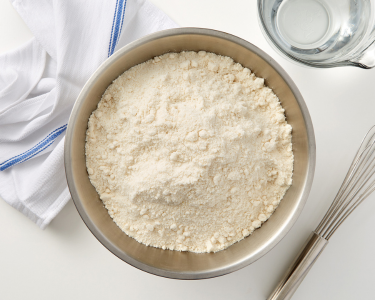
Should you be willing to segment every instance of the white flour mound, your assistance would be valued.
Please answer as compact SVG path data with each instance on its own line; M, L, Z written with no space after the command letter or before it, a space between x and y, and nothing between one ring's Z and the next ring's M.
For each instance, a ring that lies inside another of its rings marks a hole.
M291 137L291 127L285 120L284 111L277 97L270 88L264 86L264 80L255 76L250 70L234 62L231 58L201 51L166 54L131 68L119 77L109 86L89 120L86 141L86 159L89 177L113 220L127 234L143 244L166 249L197 252L214 252L224 249L250 234L270 217L292 182L293 160Z

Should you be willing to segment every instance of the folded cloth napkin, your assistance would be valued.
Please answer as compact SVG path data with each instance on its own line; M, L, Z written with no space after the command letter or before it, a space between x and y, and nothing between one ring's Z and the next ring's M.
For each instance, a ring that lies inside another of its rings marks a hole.
M70 198L65 177L63 159L64 137L70 112L81 89L88 78L102 62L119 48L136 39L150 33L164 29L176 27L175 23L153 5L145 0L42 0L38 1L24 0L11 0L13 5L35 36L30 42L15 51L0 56L0 197L12 206L22 212L43 229L58 213Z

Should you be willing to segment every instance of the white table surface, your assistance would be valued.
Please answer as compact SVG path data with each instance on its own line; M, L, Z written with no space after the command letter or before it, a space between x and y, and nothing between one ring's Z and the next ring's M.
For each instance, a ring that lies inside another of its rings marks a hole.
M185 1L163 0L151 0L181 26L207 27L224 31L248 40L276 59L296 83L304 97L311 115L316 135L317 155L315 178L308 201L299 219L284 239L266 255L256 262L234 273L213 279L196 281L181 281L161 278L142 272L123 262L113 255L100 244L84 225L71 200L44 232L20 213L0 200L0 299L8 300L25 299L164 299L240 299L265 300L310 233L316 226L324 214L337 191L364 134L375 122L375 71L349 67L330 69L310 69L290 63L274 52L263 37L258 25L255 0L193 0ZM375 267L375 194L362 204L339 229L331 239L329 244L292 299L314 300L319 299L374 299ZM0 54L13 49L30 39L32 34L7 0L0 0Z

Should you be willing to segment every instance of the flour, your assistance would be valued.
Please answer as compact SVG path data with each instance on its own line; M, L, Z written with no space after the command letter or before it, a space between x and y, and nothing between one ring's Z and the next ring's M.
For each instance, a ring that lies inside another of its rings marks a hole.
M109 86L89 120L86 141L86 160L89 177L113 220L127 234L143 244L166 249L199 252L213 252L221 250L249 235L271 216L292 182L293 158L291 139L291 126L286 122L283 109L277 97L270 88L264 86L264 80L255 76L250 70L234 62L231 58L201 51L166 54L131 68L119 77Z

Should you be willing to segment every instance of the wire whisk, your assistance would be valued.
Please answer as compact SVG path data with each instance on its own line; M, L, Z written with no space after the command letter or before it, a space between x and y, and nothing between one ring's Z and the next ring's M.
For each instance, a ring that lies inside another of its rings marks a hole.
M328 240L336 230L355 208L365 200L375 189L375 182L374 178L375 170L375 125L368 132L362 142L343 182L334 200L326 214L314 232Z
M362 142L357 152L342 184L337 194L327 212L309 239L297 258L288 270L285 275L268 300L287 300L291 298L316 260L327 244L330 238L346 218L351 214L353 210L365 200L375 189L375 125L367 133Z

